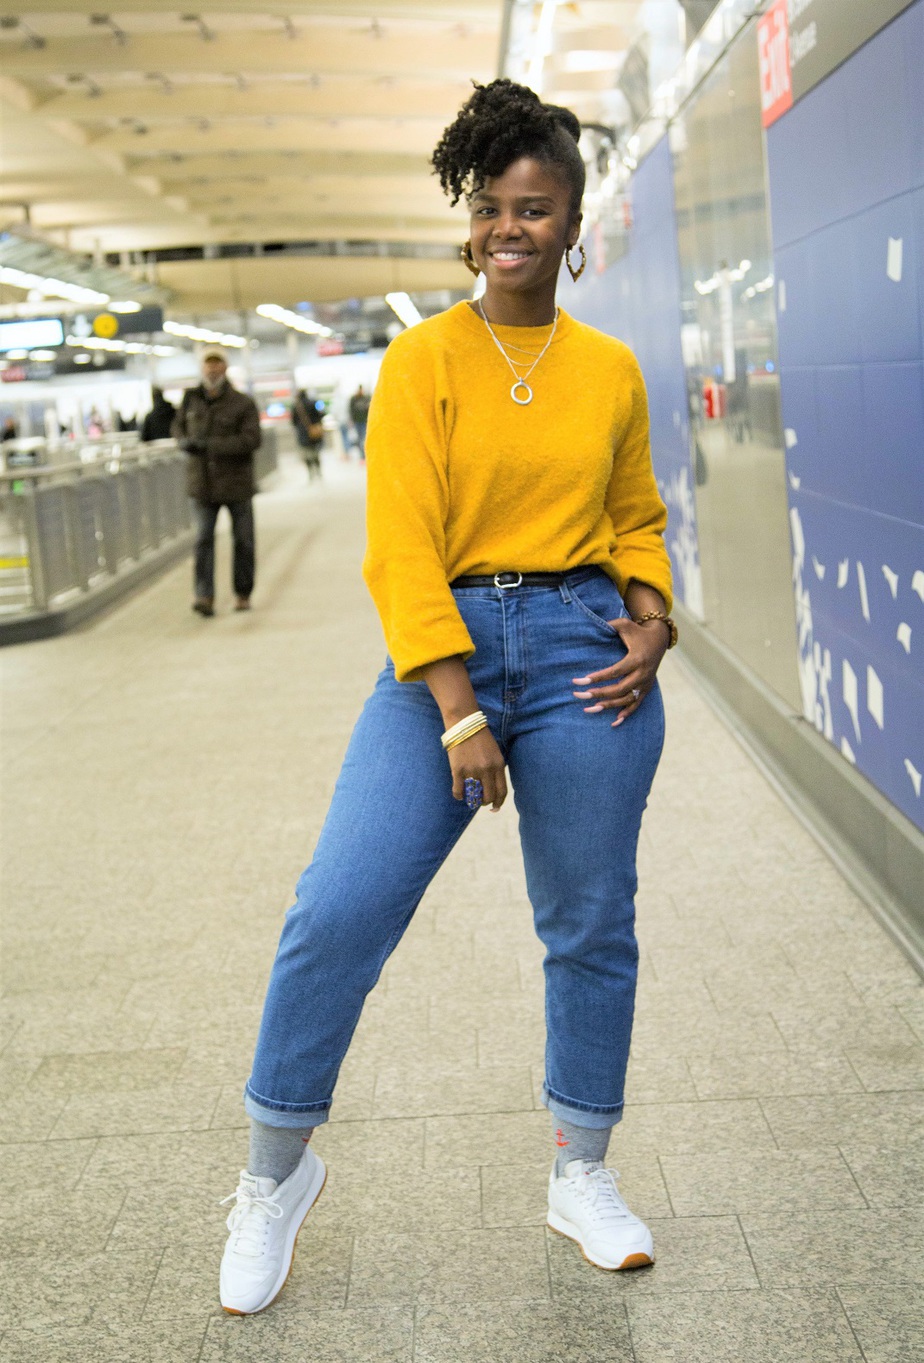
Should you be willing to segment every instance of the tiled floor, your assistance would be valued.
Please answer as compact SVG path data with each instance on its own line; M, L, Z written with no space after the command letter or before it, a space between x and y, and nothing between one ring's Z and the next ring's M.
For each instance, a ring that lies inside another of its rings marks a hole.
M383 654L376 618L360 582L361 500L356 474L336 469L321 490L288 487L259 499L260 584L252 616L231 615L227 591L212 622L191 615L185 564L82 633L4 652L5 840L0 1138L5 1195L0 1201L0 1353L8 1363L286 1363L630 1363L909 1363L924 1356L924 989L903 959L669 658L663 669L670 737L643 834L639 927L643 959L627 1113L611 1149L630 1202L652 1222L659 1256L654 1269L609 1276L586 1265L573 1245L543 1230L545 1180L552 1151L547 1115L537 1104L543 1041L540 950L532 934L512 811L481 817L433 887L362 1020L330 1124L316 1138L330 1168L329 1186L305 1228L291 1281L276 1305L261 1318L229 1319L216 1307L217 1263L224 1237L219 1199L233 1190L246 1145L240 1095L282 914L321 823L344 743Z

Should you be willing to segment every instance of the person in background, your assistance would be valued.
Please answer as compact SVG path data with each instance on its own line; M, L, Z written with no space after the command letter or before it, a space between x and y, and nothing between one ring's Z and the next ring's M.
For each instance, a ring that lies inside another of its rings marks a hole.
M214 530L221 507L226 505L231 515L233 540L233 586L236 599L235 610L249 610L255 577L255 535L252 498L254 494L254 454L261 444L259 415L253 399L232 387L227 378L227 362L222 351L207 349L202 360L203 379L199 385L186 391L171 430L181 448L188 454L187 490L195 505L197 521L193 610L206 618L214 615Z
M121 413L116 413L116 428L119 433L124 433L136 431L140 428L137 417L135 414L125 415Z
M340 458L348 461L355 438L349 415L349 398L343 384L338 384L335 390L330 403L330 410L340 433L342 445Z
M299 391L296 396L292 410L292 421L295 428L296 438L302 451L310 480L321 477L320 453L323 444L324 434L323 420L325 408L321 401L309 395L307 391Z
M152 407L143 420L140 433L140 441L147 442L170 438L173 424L176 416L176 409L165 397L162 389L158 387L152 387Z
M365 459L365 446L368 417L371 399L366 393L361 383L349 401L349 413L356 435L356 441L360 454L361 459Z
M2 432L0 432L0 441L5 442L15 440L18 434L15 419L11 416L4 418Z

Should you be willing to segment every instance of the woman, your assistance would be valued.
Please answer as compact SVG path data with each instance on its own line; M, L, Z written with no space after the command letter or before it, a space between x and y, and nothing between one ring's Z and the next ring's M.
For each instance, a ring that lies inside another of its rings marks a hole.
M551 1113L556 1155L549 1186L549 1225L576 1240L592 1263L615 1270L653 1262L651 1234L624 1204L603 1162L611 1129L622 1113L638 957L634 931L635 856L640 821L664 737L656 670L676 631L668 617L671 572L662 539L666 516L651 470L645 392L638 367L627 347L555 310L561 258L570 263L580 230L584 174L577 118L505 79L477 89L435 149L433 164L454 203L465 192L472 219L463 257L488 283L479 304L462 303L400 335L388 349L372 406L369 434L368 550L363 572L380 614L391 654L354 732L322 834L282 933L245 1102L252 1124L250 1160L236 1194L221 1276L222 1305L245 1314L268 1306L288 1276L297 1229L323 1187L325 1168L306 1142L327 1117L336 1077L365 1000L432 878L482 803L500 809L511 772L536 929L546 946L547 1064L543 1100Z
M321 451L324 439L324 405L320 400L313 398L306 390L296 393L291 415L297 441L302 450L308 473L309 482L321 476Z

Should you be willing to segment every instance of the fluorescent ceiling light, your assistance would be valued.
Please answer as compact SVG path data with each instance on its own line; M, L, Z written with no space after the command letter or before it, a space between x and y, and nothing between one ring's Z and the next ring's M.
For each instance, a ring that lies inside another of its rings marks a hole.
M752 267L752 262L748 259L742 259L737 267L730 269L726 268L716 272L706 281L694 280L694 288L702 295L706 295L714 291L726 280L734 282L740 282ZM772 276L769 276L770 283L764 286L769 288L772 284Z
M46 296L59 297L80 303L108 303L110 295L95 290L50 277L46 277L19 270L13 267L0 266L0 283L4 283L27 290L36 290Z
M174 335L212 344L219 344L232 348L245 348L248 344L247 339L238 335L222 333L210 329L169 321L165 321L162 328L164 332Z
M74 356L74 362L79 365L88 364L91 362L91 355L83 353Z
M540 94L541 77L545 59L552 51L552 31L556 12L560 0L543 0L532 48L532 53L527 74L527 83Z
M94 337L81 338L69 335L66 339L66 344L70 347L86 350L92 349L114 353L135 354L147 354L159 356L169 356L177 353L176 347L164 345L152 345L144 343ZM75 357L76 362L81 362L79 357Z
M120 314L126 314L135 313L142 310L142 304L132 300L125 300L127 301L115 302L110 301L108 305L108 310L113 313Z
M305 334L326 337L333 335L332 330L302 315L275 304L260 304L255 310L258 315Z
M386 295L386 301L402 322L409 328L422 321L422 316L409 296L406 292L393 292Z
M562 54L561 69L570 73L578 73L616 71L623 65L626 55L625 51L572 49Z
M35 350L30 353L29 357L30 361L42 363L45 362L53 362L56 358L57 352L49 350Z

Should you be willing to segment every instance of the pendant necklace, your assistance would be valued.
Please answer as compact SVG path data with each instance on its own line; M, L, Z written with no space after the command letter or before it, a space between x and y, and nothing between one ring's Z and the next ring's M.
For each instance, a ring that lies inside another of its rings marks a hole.
M533 391L527 381L551 344L556 332L560 309L556 308L551 332L544 346L523 375L519 375L505 348L496 335L486 315L479 298L477 305L479 311L495 344L505 360L515 380L510 390L510 395L515 404L523 406L528 405L533 400ZM524 396L517 395L524 392Z

